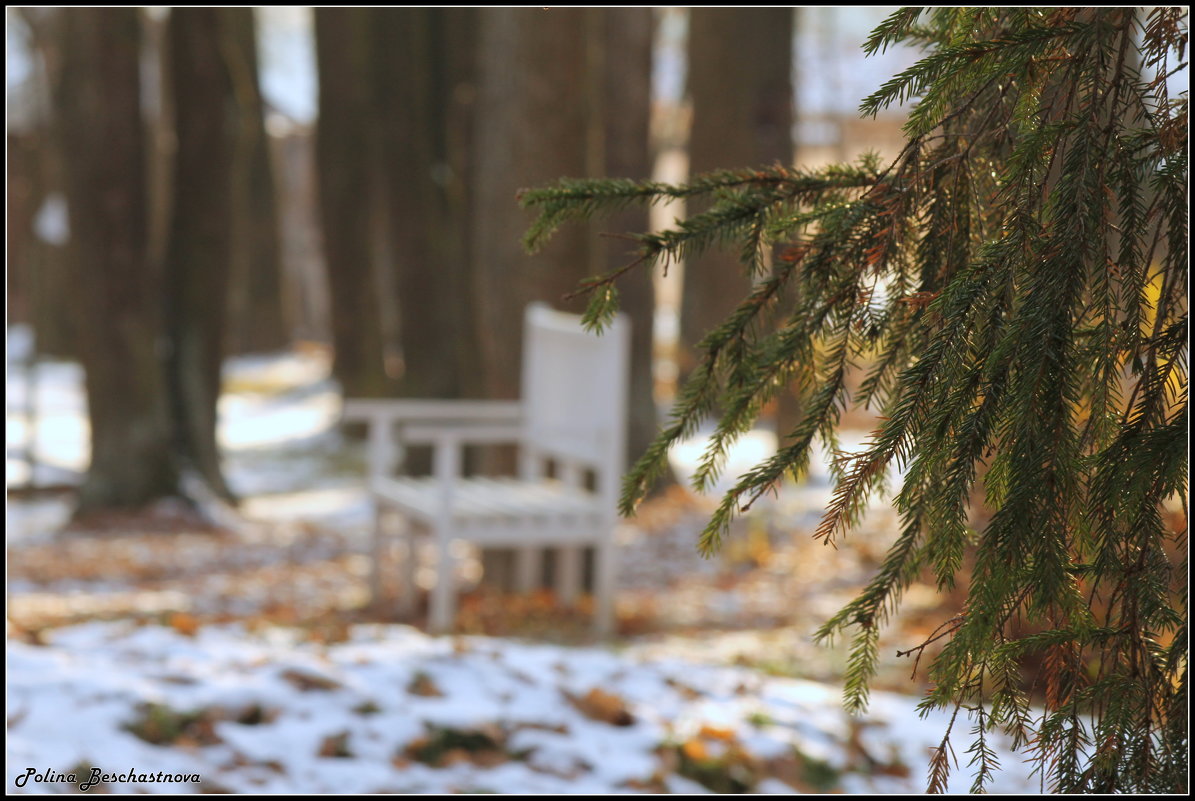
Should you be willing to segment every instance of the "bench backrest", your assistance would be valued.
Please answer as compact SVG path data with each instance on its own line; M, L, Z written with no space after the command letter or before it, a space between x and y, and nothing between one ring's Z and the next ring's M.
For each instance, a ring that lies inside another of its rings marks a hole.
M522 389L525 433L523 442L540 455L567 462L579 462L597 471L602 490L611 491L624 467L630 354L630 321L621 313L600 335L584 330L579 316L558 312L540 303L529 305L525 317Z

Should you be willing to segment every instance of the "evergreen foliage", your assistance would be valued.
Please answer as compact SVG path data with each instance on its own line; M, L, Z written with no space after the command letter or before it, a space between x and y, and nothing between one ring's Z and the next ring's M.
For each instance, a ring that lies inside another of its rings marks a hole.
M664 266L710 247L736 248L755 281L749 296L700 344L705 358L681 391L670 423L626 478L621 510L628 515L666 465L667 450L714 413L720 421L694 483L711 487L731 446L778 391L798 391L804 416L776 454L741 477L722 501L700 539L703 552L716 550L732 519L785 477L805 474L815 439L836 450L836 427L850 403L874 409L880 420L864 451L838 459L834 495L815 535L830 544L842 538L896 468L904 475L892 496L903 526L877 574L862 594L821 628L819 639L853 633L845 693L848 708L863 709L877 664L879 632L912 582L931 574L942 589L966 582L966 605L926 642L912 648L932 683L922 707L953 710L954 727L970 719L972 791L982 791L998 766L986 737L1001 729L1035 760L1045 789L1066 792L1183 792L1186 787L1188 741L1185 526L1187 478L1187 94L1170 96L1166 76L1186 65L1187 19L1184 8L986 8L901 9L876 29L864 47L870 54L902 41L925 46L926 56L862 102L865 115L917 98L906 127L907 145L890 166L867 155L855 165L803 171L780 166L704 174L681 186L607 179L573 180L522 193L521 202L539 213L525 240L535 250L562 225L626 207L683 198L709 201L706 210L662 232L634 234L640 252L633 264L588 281L590 324L599 328L616 310L615 280L626 270ZM948 730L930 765L929 789L941 791L956 760ZM1025 666L1037 663L1037 686L1029 686ZM856 369L865 375L853 392L847 378Z

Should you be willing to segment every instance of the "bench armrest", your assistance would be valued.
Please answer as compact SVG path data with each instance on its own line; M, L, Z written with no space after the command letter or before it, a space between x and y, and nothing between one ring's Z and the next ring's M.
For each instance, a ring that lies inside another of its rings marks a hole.
M387 424L440 421L516 421L522 418L522 404L517 401L466 400L458 399L347 399L343 405L343 419L347 421Z
M516 401L398 399L351 399L344 402L343 420L368 423L368 471L370 478L389 474L401 459L403 444L436 444L447 431L463 432L472 431L483 439L469 439L470 442L516 442L522 419L522 405Z
M522 438L523 430L520 423L497 423L485 421L467 422L450 421L443 423L419 423L400 427L399 441L405 445L438 445L443 444L451 446L490 444L519 444Z

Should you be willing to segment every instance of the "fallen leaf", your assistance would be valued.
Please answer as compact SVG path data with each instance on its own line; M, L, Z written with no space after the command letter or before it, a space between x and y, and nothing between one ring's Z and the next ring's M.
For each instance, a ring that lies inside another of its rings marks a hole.
M692 739L687 741L682 745L681 749L684 755L689 759L696 761L701 761L706 760L709 756L708 750L704 742L698 739Z
M700 692L689 686L678 681L672 677L668 677L665 681L668 686L674 689L686 700L695 700L703 695Z
M620 696L606 692L598 688L593 688L584 697L577 697L566 692L565 695L573 706L589 719L603 722L616 726L629 726L635 724L635 719L628 709L626 703Z
M699 732L699 736L704 738L726 742L736 739L735 732L731 729L707 724L702 726Z
M439 689L430 675L421 671L416 673L407 687L407 692L413 695L424 697L443 697L444 693Z
M200 626L199 620L194 616L184 612L173 612L169 618L169 625L177 632L185 636L192 637L196 634Z
M331 691L342 687L340 683L328 677L317 674L291 668L283 671L281 677L303 692L316 691Z
M330 736L324 739L317 753L317 756L327 758L348 758L353 756L348 746L349 732L345 731Z
M453 765L471 761L469 752L462 748L454 748L445 752L440 760L439 767L449 767Z

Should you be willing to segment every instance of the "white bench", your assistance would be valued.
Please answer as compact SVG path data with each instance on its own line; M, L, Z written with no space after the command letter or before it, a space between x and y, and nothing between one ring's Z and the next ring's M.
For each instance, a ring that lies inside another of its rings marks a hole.
M525 317L521 401L421 400L347 400L344 419L369 423L369 486L376 505L372 588L376 600L380 583L380 556L386 534L387 511L396 511L406 519L402 537L404 573L400 594L400 611L412 613L415 599L415 528L425 529L433 536L437 554L436 583L431 594L429 628L435 632L450 629L455 616L454 541L461 540L485 546L517 548L516 580L521 588L529 589L538 574L544 546L558 547L556 589L565 602L575 599L581 585L582 547L595 547L596 628L601 634L613 631L614 615L616 504L624 465L629 364L629 323L622 314L599 336L584 331L579 318L533 303ZM513 444L519 448L519 476L498 478L461 476L464 445ZM394 476L406 445L431 445L434 451L431 477Z

